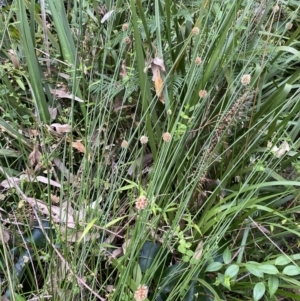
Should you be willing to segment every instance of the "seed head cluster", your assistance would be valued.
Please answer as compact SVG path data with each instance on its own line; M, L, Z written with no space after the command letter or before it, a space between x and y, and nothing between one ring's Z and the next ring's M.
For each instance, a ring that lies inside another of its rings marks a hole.
M280 8L279 7L277 4L273 7L273 12L276 13L278 12Z
M136 201L135 205L138 211L139 209L139 211L145 209L147 206L148 202L146 197L144 196L140 196Z
M241 81L242 85L249 85L251 80L251 76L250 74L246 74L241 77Z
M199 57L196 57L195 62L196 66L197 66L201 65L202 61L203 60Z
M129 38L128 36L124 38L124 43L128 45L129 43L130 45L131 41L130 36Z
M148 287L144 285L139 285L137 289L134 294L134 299L137 301L142 301L146 299L148 295Z
M206 90L200 90L199 93L199 97L201 98L205 98L207 95L208 94Z
M121 148L127 148L128 146L128 142L125 140L123 140L121 144Z
M162 138L164 142L169 142L171 139L172 138L170 133L169 132L165 132L164 134L163 132Z
M200 31L198 27L194 27L192 30L192 34L195 36L199 34Z
M247 91L237 100L219 124L217 128L215 129L213 138L208 148L203 155L206 161L212 160L210 158L210 157L219 141L222 137L224 133L234 126L237 120L242 114L243 108L243 104L246 100L248 98L249 92ZM205 170L202 175L201 179L200 180L200 186L202 186L206 180L207 170Z
M143 143L143 145L148 143L148 137L144 135L142 137L141 135L140 141L142 145Z
M128 30L129 26L128 23L124 23L122 26L122 31L124 31Z

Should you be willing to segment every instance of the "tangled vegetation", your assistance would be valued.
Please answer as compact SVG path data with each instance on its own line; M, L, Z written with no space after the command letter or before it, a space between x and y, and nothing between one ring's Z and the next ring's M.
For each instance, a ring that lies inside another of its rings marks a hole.
M141 300L157 301L178 300L191 301L300 300L299 202L300 170L299 154L300 142L300 22L298 1L198 0L194 1L100 0L8 0L0 2L0 113L0 239L1 300Z

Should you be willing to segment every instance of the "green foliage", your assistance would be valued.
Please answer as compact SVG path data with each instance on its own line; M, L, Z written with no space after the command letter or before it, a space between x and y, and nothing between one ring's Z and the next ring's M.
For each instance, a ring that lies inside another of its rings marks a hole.
M285 296L299 300L295 292L299 287L299 149L299 78L299 5L294 1L271 3L255 1L132 1L23 1L6 2L0 12L0 112L0 166L1 232L0 269L6 278L0 291L16 301L51 294L53 300L132 300L146 288L148 300L166 301L171 300L274 300ZM29 252L29 261L25 263L21 252Z

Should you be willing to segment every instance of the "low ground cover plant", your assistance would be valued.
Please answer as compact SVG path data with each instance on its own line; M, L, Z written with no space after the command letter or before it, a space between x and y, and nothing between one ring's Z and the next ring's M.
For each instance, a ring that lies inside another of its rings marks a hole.
M178 1L97 1L16 0L1 2L0 35L0 197L1 201L0 242L1 295L3 300L190 300L300 300L299 205L299 132L300 128L299 7L296 1L222 1L218 0Z

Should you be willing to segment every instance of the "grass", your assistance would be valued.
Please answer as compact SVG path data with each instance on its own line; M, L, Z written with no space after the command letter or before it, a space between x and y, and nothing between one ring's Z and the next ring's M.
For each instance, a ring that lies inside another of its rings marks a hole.
M0 71L0 126L1 268L1 294L5 300L190 300L299 300L300 275L299 230L299 114L300 110L299 93L299 7L295 1L277 2L201 0L177 2L171 1L31 1L7 1L1 10Z

